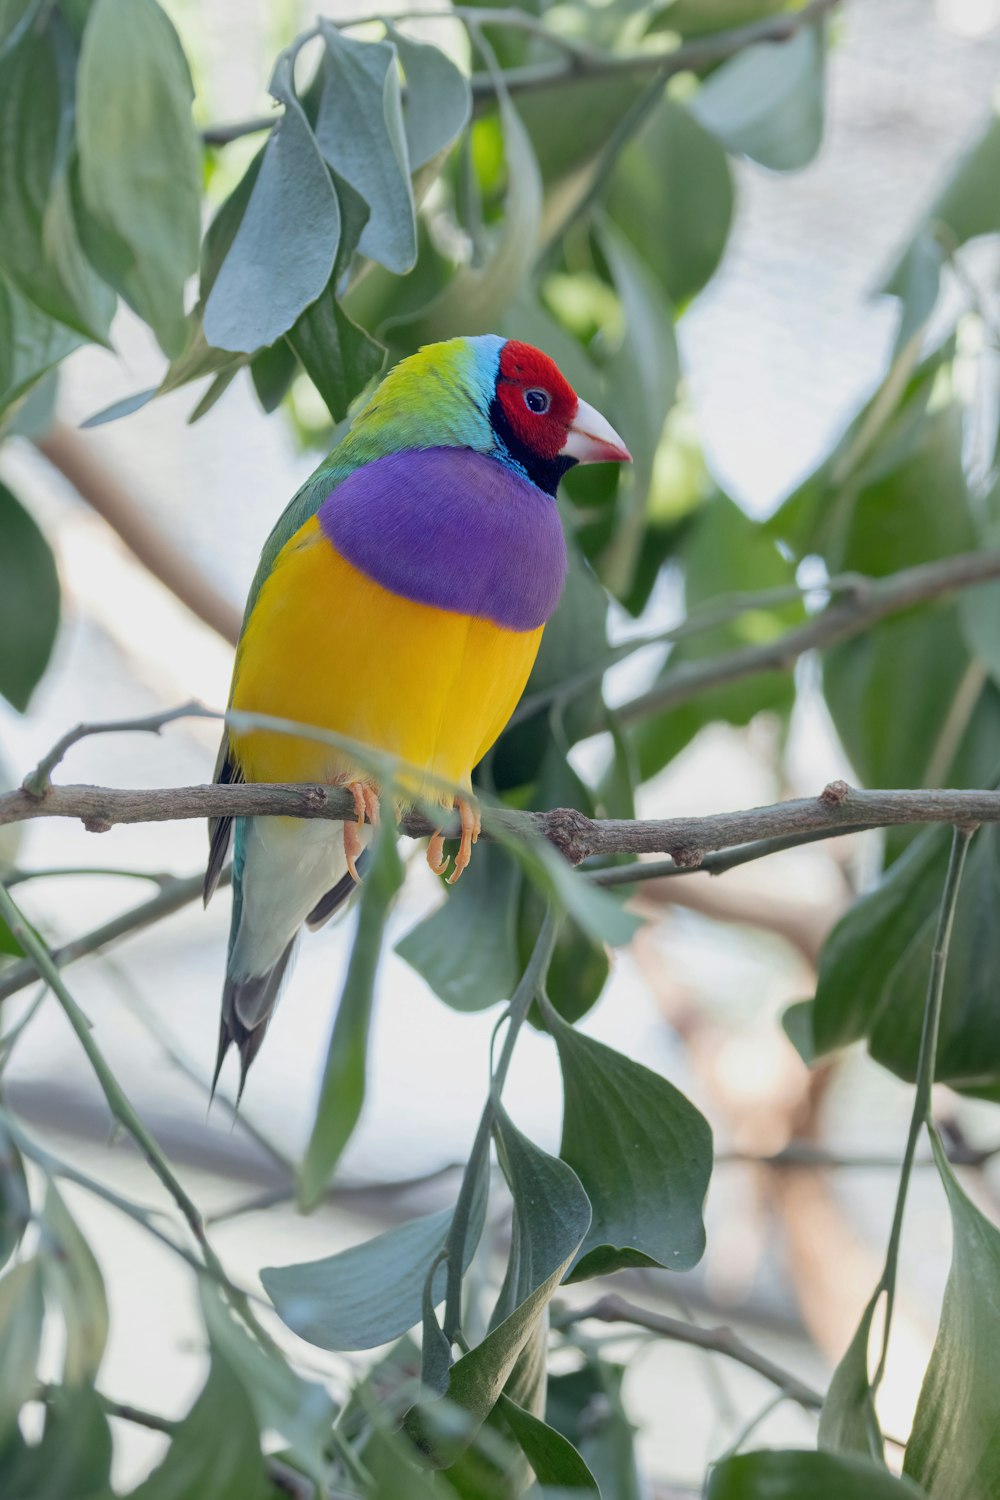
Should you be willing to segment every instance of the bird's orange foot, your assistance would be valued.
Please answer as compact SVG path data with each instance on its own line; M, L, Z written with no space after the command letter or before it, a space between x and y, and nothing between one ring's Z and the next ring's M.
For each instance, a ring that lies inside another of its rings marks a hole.
M378 793L368 782L355 781L348 784L347 789L351 792L354 802L356 817L355 822L345 821L343 825L344 850L348 870L354 882L359 883L361 879L356 867L356 862L364 846L360 831L367 820L374 827L378 826L380 818L380 807Z
M458 799L456 804L459 811L461 827L461 837L453 871L448 878L448 884L454 884L469 865L471 858L471 848L477 841L481 831L481 817L475 804ZM447 859L444 853L444 835L438 830L429 841L427 851L427 863L436 875L443 875L447 867Z

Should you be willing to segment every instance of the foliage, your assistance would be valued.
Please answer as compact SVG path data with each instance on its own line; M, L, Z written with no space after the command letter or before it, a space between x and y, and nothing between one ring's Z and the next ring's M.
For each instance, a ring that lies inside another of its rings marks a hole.
M330 418L304 437L322 446L366 398L384 365L429 339L492 329L544 345L580 391L629 435L634 468L570 474L563 491L571 577L518 713L477 776L484 803L633 817L635 793L713 721L741 728L765 713L783 730L797 700L791 661L702 691L697 672L715 658L778 638L832 598L834 574L880 575L997 540L996 431L978 477L968 465L969 404L951 331L924 347L941 280L970 239L1000 234L996 120L957 166L884 284L899 301L899 335L884 380L829 456L766 523L755 523L713 482L692 433L675 325L724 257L743 160L780 173L806 168L822 142L829 6L750 0L638 7L577 3L509 12L464 8L444 50L397 24L319 22L276 58L268 85L277 108L242 176L234 180L226 134L200 133L185 47L157 0L0 0L0 420L11 435L35 422L57 366L84 343L110 344L119 300L150 327L165 357L161 382L93 419L117 420L163 393L194 385L190 421L202 420L235 377L249 377L263 410L297 414L310 383ZM136 1497L277 1495L271 1438L311 1493L377 1499L594 1495L635 1500L643 1493L619 1365L547 1326L558 1286L635 1266L685 1273L700 1259L713 1146L708 1121L668 1080L576 1030L636 924L618 900L543 846L514 841L499 824L462 882L397 948L445 1003L465 1012L506 1004L504 1040L456 1204L323 1259L262 1270L276 1315L303 1340L332 1351L390 1348L339 1408L274 1345L206 1242L198 1218L91 1039L83 1041L113 1110L174 1196L193 1248L130 1199L113 1204L195 1264L204 1326L205 1382ZM998 836L993 829L973 841L961 891L940 832L888 839L884 871L829 937L814 999L795 1011L794 1037L811 1058L863 1039L878 1062L918 1084L911 1149L932 1079L1000 1098L1000 1040L996 1020ZM12 1498L111 1497L112 1436L99 1383L109 1315L102 1274L57 1185L72 1169L43 1152L4 1107L0 1130L0 1492ZM995 1496L1000 1480L993 1316L1000 1266L997 1232L966 1198L937 1149L956 1245L941 1323L900 1479L885 1468L867 1355L875 1297L829 1389L817 1450L724 1455L705 1480L711 1500L817 1497ZM854 770L870 785L994 785L1000 772L1000 584L903 612L821 654L824 698ZM403 872L391 837L373 850L311 1136L297 1179L303 1207L321 1200L364 1105L369 1022L389 912ZM50 545L17 496L0 485L0 694L23 711L56 641L60 593ZM518 1030L529 1019L553 1039L565 1090L559 1156L540 1150L505 1113L500 1096ZM692 620L652 663L650 700L611 711L602 695L603 672L626 652L609 644L609 611L646 619L668 587L682 593ZM503 1275L484 1312L465 1283L491 1202L506 1194L513 1224ZM87 1025L0 884L0 961L28 952L84 1040ZM582 777L574 747L601 735L604 770ZM927 972L937 973L943 888L951 958L927 1001ZM55 1379L38 1387L40 1348L60 1350ZM45 1424L21 1431L19 1412L41 1398ZM655 692L681 680L694 685L661 708ZM894 1286L897 1235L877 1295ZM962 318L983 325L982 309L967 297ZM790 30L780 45L769 39L772 15ZM568 1357L549 1373L550 1336Z

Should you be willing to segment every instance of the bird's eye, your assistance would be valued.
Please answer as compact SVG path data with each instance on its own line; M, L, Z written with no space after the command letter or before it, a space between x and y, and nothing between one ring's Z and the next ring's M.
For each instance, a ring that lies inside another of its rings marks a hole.
M551 398L548 392L542 389L532 388L524 392L524 401L529 410L535 414L543 414L548 411L551 403Z

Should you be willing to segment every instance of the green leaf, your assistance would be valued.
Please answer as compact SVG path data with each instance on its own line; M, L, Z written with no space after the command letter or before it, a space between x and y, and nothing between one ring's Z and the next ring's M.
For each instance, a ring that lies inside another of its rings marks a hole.
M4 232L0 242L0 265L22 292L45 313L97 342L106 342L116 296L94 273L80 245L72 209L69 174L73 145L75 49L68 29L58 12L44 31L31 34L0 62L0 199L4 204Z
M40 1442L30 1446L19 1440L17 1433L0 1452L0 1491L6 1500L92 1500L115 1500L109 1481L112 1452L111 1430L99 1397L92 1387L84 1385L73 1389L56 1389L47 1400L44 1428ZM220 1496L218 1500L236 1500Z
M741 50L712 73L695 94L690 107L695 117L730 152L741 154L775 171L800 170L815 157L822 139L824 119L825 44L823 22L801 27L789 40L778 43L761 43Z
M460 1011L480 1011L511 997L521 971L515 932L518 894L521 882L515 861L494 843L482 843L476 857L460 882L450 889L443 904L402 938L395 951L417 971L445 1003Z
M566 1437L504 1395L500 1400L500 1410L528 1460L540 1485L558 1486L574 1495L589 1494L600 1500L600 1493L595 1478L579 1453Z
M394 831L387 823L374 840L358 903L358 924L329 1046L314 1123L298 1175L298 1198L302 1208L313 1208L325 1192L331 1176L359 1118L365 1094L368 1038L375 981L382 948L386 919L394 897L402 883L403 871L396 846Z
M1000 1283L1000 1233L968 1199L954 1175L935 1131L930 1131L935 1160L947 1194L953 1233L952 1259L936 1340L918 1401L904 1463L905 1472L921 1483L931 1497L961 1496L963 1500L993 1500L1000 1488L1000 1317L997 1288Z
M373 1348L397 1338L421 1321L424 1285L446 1238L454 1211L447 1209L403 1224L361 1244L316 1261L262 1269L261 1280L283 1321L298 1335L318 1347L339 1351ZM485 1178L474 1205L470 1233L466 1236L464 1270L470 1262L480 1239L486 1203ZM442 1264L435 1273L433 1296L435 1304L444 1298L446 1269Z
M558 1049L564 1084L564 1114L560 1155L576 1172L593 1206L593 1220L568 1279L578 1280L625 1266L657 1264L672 1270L688 1270L701 1258L705 1243L702 1210L712 1166L712 1136L707 1122L689 1101L661 1076L586 1036L547 1011L546 1015Z
M41 1256L47 1289L59 1304L66 1330L63 1364L63 1381L66 1386L76 1387L91 1382L100 1367L108 1337L108 1307L102 1274L91 1249L66 1207L54 1184L50 1182L47 1188L42 1218Z
M515 1203L510 1258L490 1332L481 1343L460 1358L452 1368L444 1402L427 1402L410 1411L405 1428L438 1468L449 1464L464 1450L499 1399L521 1355L533 1336L587 1229L591 1209L574 1171L530 1142L497 1105L495 1116L495 1135L500 1161ZM458 1406L469 1419L460 1425L448 1417L449 1409Z
M275 1492L268 1481L260 1449L260 1436L249 1396L225 1358L216 1351L212 1356L208 1377L192 1408L178 1425L163 1461L133 1493L129 1500L190 1500L198 1494L215 1500L271 1500Z
M505 94L498 102L503 131L507 181L502 221L490 234L480 263L459 265L448 278L442 291L413 318L391 318L385 329L397 330L413 345L453 336L458 328L467 336L491 331L522 289L534 264L541 219L542 190L538 167L529 139L516 109Z
M19 42L26 33L41 7L42 0L0 0L0 57L2 57Z
M873 1318L881 1296L881 1287L866 1307L848 1348L834 1371L823 1404L818 1433L818 1446L825 1451L860 1455L884 1465L884 1444L874 1404L868 1365L868 1356Z
M622 1401L621 1390L625 1369L593 1355L582 1368L549 1378L546 1420L574 1444L595 1477L604 1500L646 1500L647 1491L639 1475L635 1451L635 1430L627 1415Z
M625 909L624 901L593 883L586 874L577 870L545 840L537 840L529 843L509 835L501 825L494 823L490 825L494 834L514 855L527 877L543 895L574 921L592 941L617 946L628 944L643 921Z
M8 1261L20 1243L24 1232L31 1220L31 1199L23 1160L20 1151L0 1124L0 1268ZM6 951L3 946L5 934L12 944L14 940L5 923L0 921L0 952ZM5 1035L3 1041L10 1040Z
M267 413L271 413L278 407L289 389L299 366L294 351L284 339L260 351L250 360L250 372L255 391L262 408Z
M606 205L610 214L660 282L668 300L681 308L706 284L719 264L730 230L734 206L732 171L723 147L678 103L666 95L631 144L622 152L610 182ZM649 213L649 204L656 201L657 214Z
M297 1375L279 1351L254 1340L230 1313L214 1284L203 1278L199 1286L203 1313L213 1349L219 1352L232 1372L238 1376L252 1404L259 1428L275 1430L285 1439L292 1457L319 1484L323 1483L329 1467L326 1451L335 1414L334 1404L323 1386Z
M883 1468L862 1459L809 1451L775 1450L743 1454L727 1460L712 1470L705 1500L917 1500L924 1492L907 1480L894 1477Z
M290 59L283 55L278 61L268 89L285 109L270 135L244 211L204 303L204 332L209 344L224 350L249 352L274 343L324 291L333 271L341 230L341 214L336 192L301 103L295 93ZM238 199L219 236L226 238L242 199Z
M950 254L971 239L1000 231L1000 193L996 190L1000 175L1000 120L995 111L980 136L961 157L947 184L937 196L915 232L914 237L883 282L881 290L902 297L909 308L916 287L920 289L920 308L924 316L913 319L921 323L936 299L942 252Z
M40 1260L36 1257L17 1264L0 1279L0 1346L3 1350L3 1359L0 1363L0 1451L10 1433L16 1429L21 1407L33 1396L38 1384L38 1366L44 1311L42 1276Z
M16 709L24 711L50 657L59 624L60 598L59 582L52 553L36 523L5 486L0 483L0 691ZM3 951L20 951L7 944Z
M0 416L39 381L44 375L86 341L82 335L49 317L21 295L0 271Z
M105 246L97 267L153 329L166 354L173 356L183 346L185 334L183 296L186 279L197 269L200 238L201 147L191 116L193 89L186 61L175 29L155 0L95 0L84 31L77 78L77 130L80 160L80 188L84 203L104 235L92 235L86 245L90 255L101 242Z
M467 78L438 47L412 39L387 20L387 36L394 45L405 74L406 91L403 103L403 114L410 171L414 173L450 147L462 132L469 119L471 108L471 95Z
M417 256L416 224L396 50L392 43L352 40L323 18L319 22L324 41L323 86L315 128L316 140L325 161L365 199L372 211L359 241L360 252L398 275L411 271Z
M351 404L383 367L386 349L349 317L330 287L301 315L287 335L287 341L315 385L335 421L342 421L347 415Z

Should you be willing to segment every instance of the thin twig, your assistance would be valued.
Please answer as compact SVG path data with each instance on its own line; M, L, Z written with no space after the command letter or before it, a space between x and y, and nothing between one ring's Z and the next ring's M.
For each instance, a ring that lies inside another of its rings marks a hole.
M790 1399L809 1410L819 1410L824 1402L822 1394L796 1376L746 1344L728 1327L707 1328L671 1317L631 1302L618 1294L610 1293L583 1307L553 1311L552 1325L560 1330L589 1319L609 1323L626 1322L646 1329L670 1340L720 1354L756 1372L772 1383Z
M627 54L599 53L577 45L570 54L566 39L541 27L545 40L568 54L561 61L512 68L501 73L502 85L511 96L567 87L583 79L625 78L646 74L658 74L664 81L683 72L702 72L751 46L769 42L781 44L834 8L839 0L811 0L804 7L682 44L672 51L646 50ZM209 126L201 134L205 146L222 147L243 136L271 130L280 115L259 115L239 122ZM474 74L469 81L474 104L479 110L490 105L497 99L498 79L488 72ZM487 24L513 24L524 25L523 13L511 10L506 22L497 19L504 12L486 12ZM414 11L412 19L426 20L426 13ZM482 20L483 13L472 10L467 15ZM408 19L405 14L392 17L396 21Z

